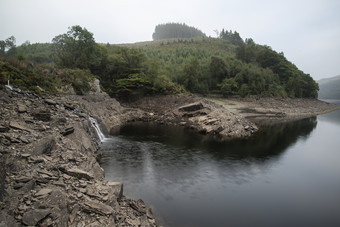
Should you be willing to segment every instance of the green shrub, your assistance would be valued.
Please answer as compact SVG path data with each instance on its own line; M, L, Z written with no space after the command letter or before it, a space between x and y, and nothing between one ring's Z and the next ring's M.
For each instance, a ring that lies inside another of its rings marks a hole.
M176 94L181 93L184 89L184 88L174 83L165 75L160 75L155 78L153 85L153 91L158 94Z
M49 93L56 93L60 91L62 87L68 85L72 85L76 94L82 95L90 91L90 86L89 82L93 80L94 76L90 72L89 70L72 69L58 70L54 68L48 66L38 65L33 65L32 63L25 61L20 61L17 59L0 59L0 84L7 84L8 77L10 80L10 84L18 87L23 90L27 90L38 94Z
M94 78L94 77L90 72L89 70L75 69L69 69L65 70L66 75L63 79L65 84L71 84L73 88L77 95L83 95L89 92L91 88L89 82L91 82Z

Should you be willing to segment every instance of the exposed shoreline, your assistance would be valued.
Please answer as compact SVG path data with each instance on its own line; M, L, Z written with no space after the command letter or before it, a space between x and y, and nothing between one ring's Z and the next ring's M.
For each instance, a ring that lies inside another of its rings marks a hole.
M98 155L98 148L97 137L89 119L89 112L79 103L61 96L54 96L42 98L25 92L19 93L6 90L0 90L0 115L1 119L0 126L0 226L7 226L122 226L158 226L150 208L141 200L133 200L123 196L123 184L119 182L109 182L104 179L104 172L97 161Z
M272 98L265 97L261 98L230 98L226 99L218 98L208 98L217 103L222 105L226 108L235 113L243 116L249 120L255 123L259 126L284 122L305 118L311 117L330 112L340 109L340 106L320 100L314 99L306 99L276 98Z
M114 133L125 124L133 122L152 122L162 125L169 125L189 128L196 132L221 139L246 138L256 132L261 122L278 122L313 116L340 108L340 107L317 100L268 98L254 99L208 99L189 95L145 97L137 101L123 104L101 92L84 96L68 95L59 95L42 98L25 93L21 94L2 89L0 99L1 110L0 135L0 210L1 224L12 226L30 225L45 226L55 225L66 226L158 226L150 208L141 200L132 200L123 196L123 185L119 182L107 182L104 177L104 172L97 162L99 146L88 116L94 116L108 132Z

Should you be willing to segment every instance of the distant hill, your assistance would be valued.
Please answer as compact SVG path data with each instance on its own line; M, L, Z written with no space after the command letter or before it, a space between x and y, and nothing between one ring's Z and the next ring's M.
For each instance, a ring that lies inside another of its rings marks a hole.
M152 36L153 36L153 40L169 39L176 38L187 38L204 37L206 36L202 31L194 27L189 26L183 23L168 23L164 24L160 24L155 27L155 31Z
M335 77L322 79L318 81L319 85L319 98L322 99L340 99L340 75L336 76Z

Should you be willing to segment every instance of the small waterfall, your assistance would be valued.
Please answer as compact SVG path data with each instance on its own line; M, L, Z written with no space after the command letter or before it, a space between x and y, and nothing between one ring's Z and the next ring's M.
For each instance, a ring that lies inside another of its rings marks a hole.
M107 140L107 136L106 138L105 136L102 132L96 119L92 117L89 117L89 119L93 128L94 128L96 132L98 137L99 137L101 143L102 142L103 142Z

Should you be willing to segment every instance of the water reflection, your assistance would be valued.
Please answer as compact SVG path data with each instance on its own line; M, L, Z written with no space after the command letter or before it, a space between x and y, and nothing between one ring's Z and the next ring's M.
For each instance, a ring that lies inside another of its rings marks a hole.
M318 119L322 121L327 121L327 122L336 124L340 125L340 110L339 110L318 116ZM323 101L338 105L339 107L340 105L340 100L332 99L325 99L321 101Z
M323 121L327 121L327 122L335 124L340 125L340 110L336 110L338 111L334 111L330 113L329 113L319 116L318 117L319 120Z
M317 118L313 117L278 125L265 126L251 138L245 139L239 139L228 141L218 141L196 133L176 127L161 127L151 124L140 123L128 125L121 129L119 138L128 140L129 141L138 144L137 142L155 142L157 148L157 143L164 144L179 149L185 149L189 153L196 149L199 149L212 155L218 160L222 159L243 160L241 159L255 158L256 160L267 159L278 155L301 138L307 138L311 131L317 127Z
M234 219L235 224L239 222L238 216L247 210L244 206L258 204L257 199L246 193L246 198L237 198L237 194L242 190L247 191L242 185L263 184L269 184L271 180L268 174L272 168L276 167L287 149L295 144L298 140L307 138L317 125L317 117L284 124L265 127L248 140L217 141L180 128L159 127L144 124L134 125L128 125L121 129L120 135L113 137L111 141L103 144L101 150L103 154L101 165L105 171L107 179L124 182L125 194L132 197L145 199L147 203L153 205L157 214L165 218L165 223L175 226L187 225L200 226L220 226L228 221L230 225ZM253 190L259 190L258 186L253 186ZM269 201L264 201L263 203L276 203ZM261 185L261 190L266 191ZM225 212L229 212L228 216Z

